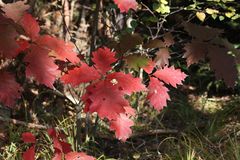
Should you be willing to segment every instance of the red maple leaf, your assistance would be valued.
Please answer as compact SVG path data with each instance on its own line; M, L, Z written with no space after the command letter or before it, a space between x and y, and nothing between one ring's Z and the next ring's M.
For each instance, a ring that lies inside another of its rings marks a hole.
M156 63L151 60L149 60L146 66L143 67L144 71L149 74L152 73L153 70L156 65Z
M49 51L47 49L40 47L36 45L32 45L29 49L28 53L24 59L24 60L27 64L26 73L27 77L34 77L37 81L38 82L47 86L51 88L53 88L53 84L57 76L58 77L60 74L60 70L59 72L58 67L54 62L52 58L48 56Z
M55 153L53 158L51 159L54 160L62 160L62 153L58 152L56 153Z
M29 42L23 39L20 39L16 41L19 47L19 49L18 47L15 53L18 54L21 52L25 51L27 49L31 46Z
M8 72L4 71L0 71L0 102L1 102L5 105L11 107L15 104L16 100L20 97L21 93L20 95L21 88L19 84L15 81L15 76L12 74Z
M115 4L117 5L121 12L127 12L131 9L132 9L136 10L137 8L138 2L137 4L136 0L114 0Z
M79 67L74 68L74 69L69 71L68 74L63 75L61 78L62 81L66 84L71 84L72 86L76 86L82 83L86 83L95 80L100 79L101 76L100 75L97 70L92 67L90 67L85 63L81 63L81 66Z
M58 138L59 137L54 137L53 140L53 145L55 152L56 153L60 153L58 152L62 153L63 151L63 149L61 144Z
M40 28L36 20L34 20L36 19L32 17L32 15L25 13L23 17L22 18L19 23L20 23L20 24L23 28L25 31L26 35L32 39L32 40L36 40L36 39L39 35Z
M146 90L145 86L141 83L141 79L140 78L136 78L134 77L130 74L126 74L122 72L117 72L107 75L107 80L110 84L111 87L111 85L115 88L119 89L121 91L125 94L129 95L133 93L134 92L142 91Z
M69 153L65 155L65 160L95 160L95 158L86 154L87 153L81 152L69 152Z
M35 43L40 46L49 50L49 56L51 56L55 58L56 59L64 61L68 60L73 63L77 63L79 62L79 58L78 58L76 53L74 50L74 44L73 44L69 42L64 42L64 41L48 35L43 35L45 36L39 36Z
M135 116L136 114L136 110L129 106L125 107L124 106L125 112L128 116Z
M186 74L182 73L180 69L176 69L172 66L170 67L165 67L162 69L157 70L154 74L154 76L155 76L161 80L162 80L166 83L171 85L176 88L178 84L179 85L183 83L181 82L186 78Z
M121 113L124 113L125 111L124 107L130 106L128 102L124 97L123 93L117 89L112 89L109 82L103 81L99 81L99 82L92 84L85 89L87 90L86 94L82 97L82 100L87 104L86 107L87 107L86 111L93 113L93 112L97 112L101 119L102 118L108 118L109 120L114 119Z
M73 151L72 150L72 149L70 144L66 142L66 135L62 133L57 133L55 129L52 128L48 129L48 135L52 138L53 142L54 154L53 160L61 160L63 155L68 153Z
M163 107L167 105L167 100L170 100L170 98L168 94L169 89L165 87L163 83L158 80L157 78L151 77L150 80L148 88L149 90L147 97L148 100L149 98L150 103L155 109L159 111L163 109Z
M24 132L22 135L22 140L26 143L35 143L36 141L36 137L30 132Z
M47 131L49 136L52 138L57 137L57 133L55 129L51 128L50 127Z
M134 125L134 122L125 114L120 114L116 119L111 121L110 124L110 129L115 131L115 134L118 139L124 142L125 142L127 138L129 138L132 133L132 131L130 127Z
M35 146L31 146L29 149L24 152L23 153L23 160L35 160Z
M104 48L100 48L96 51L92 53L93 55L92 61L95 63L95 67L103 74L106 74L106 72L112 69L111 64L115 62L116 62L117 59L115 57L115 53L110 51L110 49L106 47L102 47Z
M72 151L71 144L68 143L63 141L60 141L62 147L62 151L65 155L66 154Z

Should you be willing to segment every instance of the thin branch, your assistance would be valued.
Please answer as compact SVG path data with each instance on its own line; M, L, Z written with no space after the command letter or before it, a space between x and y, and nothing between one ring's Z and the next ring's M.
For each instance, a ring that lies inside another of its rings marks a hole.
M68 0L63 0L63 18L64 24L63 28L64 32L64 37L65 41L68 41L70 37L70 32L69 34L66 28L69 28L70 24L70 17L69 4Z
M98 27L99 12L100 10L101 0L97 0L96 4L96 8L94 13L92 27L93 27L91 35L92 40L91 41L90 55L90 59L92 57L91 52L95 50L96 43L96 39ZM91 65L91 62L90 63Z
M151 130L144 132L136 133L131 136L131 138L136 138L150 136L161 134L175 134L179 133L179 131L174 129L157 129L155 130Z
M50 127L38 124L33 123L29 123L22 121L14 119L8 118L7 118L0 116L0 121L14 124L15 125L20 125L24 126L28 128L43 129L47 129L52 127Z

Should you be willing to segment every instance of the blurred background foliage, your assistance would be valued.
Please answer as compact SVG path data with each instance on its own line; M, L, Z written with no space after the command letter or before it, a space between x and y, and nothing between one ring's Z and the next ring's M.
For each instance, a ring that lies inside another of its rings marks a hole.
M225 31L221 35L221 39L227 39L236 50L240 47L240 3L236 0L137 0L139 5L136 11L131 10L127 13L120 13L117 7L112 0L28 0L31 7L31 13L37 18L43 33L54 35L75 43L78 52L89 58L91 52L97 48L104 45L117 49L125 40L124 47L119 50L121 56L137 55L137 57L156 57L157 47L145 50L141 43L145 44L152 39L164 39L165 34L170 33L174 36L170 40L170 45L171 58L169 63L180 68L189 75L183 87L178 90L172 88L171 93L172 100L164 110L157 114L144 100L144 94L136 94L130 97L131 103L138 111L134 131L134 136L123 144L113 138L113 133L109 132L104 121L101 121L94 115L81 123L81 143L76 141L77 132L76 111L69 102L58 94L50 91L44 85L39 89L35 85L27 86L28 90L24 93L17 110L11 111L11 117L28 122L38 123L48 126L56 126L69 136L68 140L75 150L82 150L101 159L132 159L151 160L155 159L192 160L216 159L227 160L240 160L240 116L239 99L240 87L238 82L234 88L230 88L222 81L216 79L214 73L210 68L209 59L202 60L198 63L188 66L183 56L185 52L184 45L191 40L188 34L181 25L185 22L190 22L199 26L207 26ZM0 146L1 148L0 159L8 160L19 159L24 146L21 141L20 136L23 131L33 131L41 140L38 145L37 155L38 159L50 159L53 153L49 151L50 140L45 131L37 131L24 127L17 127L13 125L6 125L2 130ZM63 90L74 100L79 100L84 85L76 89L64 87L57 81L55 85L59 90ZM132 69L124 68L129 72L139 75L138 66ZM140 58L137 65L142 65L145 58ZM126 34L139 34L129 38ZM14 2L9 0L1 0L6 3ZM120 69L125 62L121 62L119 67ZM90 115L83 114L82 119ZM163 132L169 129L174 132ZM94 18L98 12L98 19Z

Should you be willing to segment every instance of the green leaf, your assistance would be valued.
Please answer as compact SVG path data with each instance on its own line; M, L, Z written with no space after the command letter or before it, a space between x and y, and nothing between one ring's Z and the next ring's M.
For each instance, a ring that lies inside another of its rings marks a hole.
M168 1L166 0L160 0L161 3L167 5L168 3Z
M232 17L231 18L232 20L236 20L236 19L240 18L240 15L238 14L236 14Z
M217 14L213 14L211 15L213 19L216 19L218 15Z
M154 3L153 5L153 9L157 12L163 14L170 13L170 7L169 6L164 4L165 3L159 3L161 4Z
M223 16L219 16L219 20L222 21L226 18Z

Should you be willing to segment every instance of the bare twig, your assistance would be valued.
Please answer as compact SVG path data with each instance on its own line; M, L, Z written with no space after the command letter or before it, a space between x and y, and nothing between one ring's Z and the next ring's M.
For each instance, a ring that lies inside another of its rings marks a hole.
M96 39L98 26L99 12L100 10L101 0L97 0L96 4L96 8L94 13L92 26L93 28L92 27L91 39L92 37L91 44L90 53L90 57L92 57L91 53L95 50L96 43Z
M20 125L24 126L28 128L42 129L46 129L50 128L50 127L38 124L33 123L29 123L22 121L14 119L9 118L5 118L1 116L0 117L0 121L8 123L11 123L15 125Z
M65 41L68 41L70 37L70 36L66 28L69 28L70 24L70 17L69 4L68 0L64 0L62 1L63 5L63 20L65 24L63 25L64 37Z
M134 134L130 137L133 138L137 138L141 137L150 136L161 134L175 134L179 133L179 131L174 129L157 129L155 130L149 130L145 132L137 133Z

